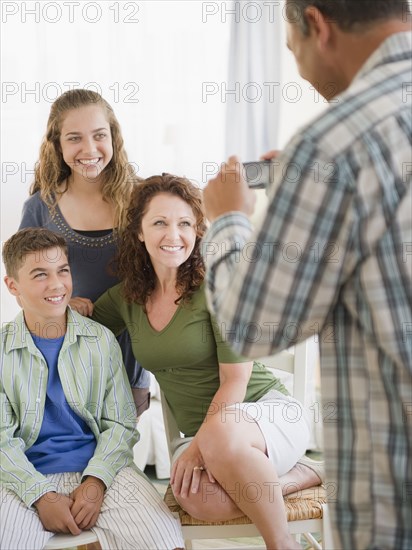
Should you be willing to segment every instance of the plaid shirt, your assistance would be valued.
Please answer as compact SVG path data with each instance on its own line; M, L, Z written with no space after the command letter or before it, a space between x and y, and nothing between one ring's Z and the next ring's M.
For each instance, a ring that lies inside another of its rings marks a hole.
M275 180L269 192L269 205L263 220L254 231L244 214L233 212L215 219L204 239L203 252L207 267L207 284L209 304L219 320L221 330L239 353L253 358L274 353L306 337L319 338L321 356L323 412L328 488L337 549L375 548L412 549L411 465L412 461L412 360L411 263L412 85L411 36L407 32L391 36L371 55L346 91L335 99L326 113L298 133L283 152Z

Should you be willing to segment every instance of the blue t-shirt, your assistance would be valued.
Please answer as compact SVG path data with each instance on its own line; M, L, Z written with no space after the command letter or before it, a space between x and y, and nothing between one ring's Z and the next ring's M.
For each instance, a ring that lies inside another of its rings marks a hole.
M48 366L48 376L44 416L40 432L36 441L25 453L27 457L37 470L43 474L70 472L82 472L95 452L96 442L94 435L85 421L76 414L70 407L66 399L60 379L57 366L59 353L63 343L64 337L56 338L42 338L32 334L33 341L44 357Z

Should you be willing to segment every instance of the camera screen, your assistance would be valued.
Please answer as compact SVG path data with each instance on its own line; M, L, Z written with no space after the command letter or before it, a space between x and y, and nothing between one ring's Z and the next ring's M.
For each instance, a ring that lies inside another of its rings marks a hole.
M255 189L262 189L267 187L273 180L273 172L275 164L270 161L256 161L254 162L247 162L243 164L244 168L244 176L249 187Z

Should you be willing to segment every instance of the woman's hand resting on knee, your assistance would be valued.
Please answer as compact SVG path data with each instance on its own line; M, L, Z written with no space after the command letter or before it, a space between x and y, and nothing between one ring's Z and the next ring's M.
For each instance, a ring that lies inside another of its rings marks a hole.
M197 493L199 489L202 472L206 471L210 482L213 483L215 482L213 475L208 471L204 464L203 459L197 444L196 439L194 439L189 446L175 461L172 466L170 482L175 496L180 496L186 499L190 491L192 493Z

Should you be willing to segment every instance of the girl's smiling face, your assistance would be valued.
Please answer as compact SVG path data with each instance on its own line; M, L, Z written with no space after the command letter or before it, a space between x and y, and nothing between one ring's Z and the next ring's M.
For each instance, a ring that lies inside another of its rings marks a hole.
M169 270L175 270L187 260L192 253L196 240L196 219L191 206L180 197L170 193L159 193L152 198L142 219L142 225L139 239L144 243L151 260L153 267L157 273Z
M112 159L113 155L112 141L110 127L102 107L98 105L89 105L71 110L67 113L63 121L60 136L60 145L64 161L71 169L73 177L91 181L95 181Z

